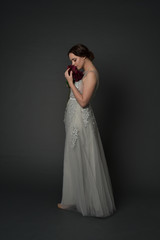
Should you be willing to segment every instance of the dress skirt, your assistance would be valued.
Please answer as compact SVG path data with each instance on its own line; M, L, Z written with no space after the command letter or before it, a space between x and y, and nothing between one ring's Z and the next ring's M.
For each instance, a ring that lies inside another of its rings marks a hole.
M115 206L111 182L109 174L106 160L100 136L98 128L94 114L91 105L89 104L84 108L81 107L77 101L72 95L69 99L66 106L64 118L65 130L66 134L64 152L63 175L63 180L62 197L61 204L68 207L69 210L74 210L80 212L84 216L106 217L112 214L116 210Z

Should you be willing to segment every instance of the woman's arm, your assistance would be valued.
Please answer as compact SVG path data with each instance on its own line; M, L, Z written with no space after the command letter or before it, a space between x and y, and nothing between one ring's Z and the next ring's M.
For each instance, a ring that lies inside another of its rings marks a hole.
M78 90L73 83L72 73L70 73L72 74L67 76L66 72L65 75L69 84L76 99L80 105L80 106L84 108L89 102L92 96L97 83L96 76L94 72L88 72L88 73L83 83L84 83L83 88L83 93L81 94Z

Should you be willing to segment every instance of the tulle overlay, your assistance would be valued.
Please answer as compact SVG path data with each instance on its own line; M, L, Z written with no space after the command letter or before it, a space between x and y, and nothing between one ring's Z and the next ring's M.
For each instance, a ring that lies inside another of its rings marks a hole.
M63 171L63 183L61 204L68 207L69 210L74 210L80 212L84 216L106 217L112 214L116 210L112 191L112 187L109 174L105 156L99 132L93 110L90 104L84 108L81 107L75 98L71 89L69 99L65 110L64 119L66 135L65 141ZM83 88L83 81L81 80L75 83L75 85L82 94ZM97 77L98 79L98 73L96 72Z

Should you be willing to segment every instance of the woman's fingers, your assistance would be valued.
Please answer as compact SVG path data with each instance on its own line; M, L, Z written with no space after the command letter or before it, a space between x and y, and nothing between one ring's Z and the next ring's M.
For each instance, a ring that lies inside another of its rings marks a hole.
M64 74L66 79L68 80L66 81L73 81L73 71L71 69L70 74L69 74L68 70L69 72L69 67L65 72Z

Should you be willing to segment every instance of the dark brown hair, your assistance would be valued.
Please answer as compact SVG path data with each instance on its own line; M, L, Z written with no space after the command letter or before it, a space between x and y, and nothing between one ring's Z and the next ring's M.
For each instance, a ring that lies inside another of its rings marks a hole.
M86 57L90 59L91 61L95 58L94 55L85 45L81 44L77 44L73 46L72 47L68 52L68 57L69 55L69 53L73 53L74 55L82 57Z

